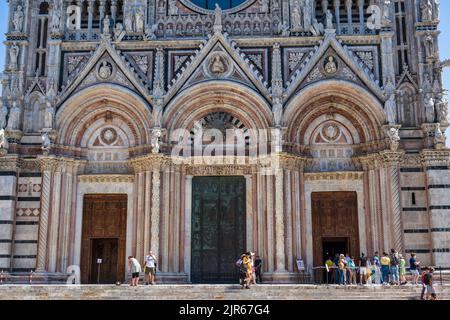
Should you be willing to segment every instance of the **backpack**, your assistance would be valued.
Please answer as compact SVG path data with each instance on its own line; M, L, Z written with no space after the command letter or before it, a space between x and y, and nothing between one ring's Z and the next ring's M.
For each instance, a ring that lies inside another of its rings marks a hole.
M391 257L391 266L398 266L399 262L398 258L396 254L392 254Z
M430 273L426 273L423 278L423 283L426 285L431 285L432 281L432 274Z

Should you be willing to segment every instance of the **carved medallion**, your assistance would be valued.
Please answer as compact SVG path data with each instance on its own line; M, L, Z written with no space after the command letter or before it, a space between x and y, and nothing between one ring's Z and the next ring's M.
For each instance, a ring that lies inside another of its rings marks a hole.
M112 145L117 139L117 133L115 129L111 128L107 128L103 129L100 135L101 141L108 145Z
M111 78L113 71L113 67L111 63L105 60L101 62L100 62L98 66L97 73L98 77L103 80L108 80Z
M337 73L338 69L338 65L336 60L333 56L329 56L325 61L324 68L325 72L329 75L333 75Z

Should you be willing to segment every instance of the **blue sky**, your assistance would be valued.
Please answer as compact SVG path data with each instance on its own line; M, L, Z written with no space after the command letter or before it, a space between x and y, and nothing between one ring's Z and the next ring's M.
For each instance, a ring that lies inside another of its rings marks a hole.
M450 0L441 1L441 23L440 28L441 32L440 39L440 45L441 59L450 59L450 19L445 15L450 14ZM5 34L7 27L8 11L8 7L5 0L0 0L0 32L1 42L5 41ZM444 75L445 88L450 91L450 68L446 68ZM4 60L5 48L2 44L0 47L0 62L1 70L4 70ZM450 128L447 132L448 140L447 142L450 147Z

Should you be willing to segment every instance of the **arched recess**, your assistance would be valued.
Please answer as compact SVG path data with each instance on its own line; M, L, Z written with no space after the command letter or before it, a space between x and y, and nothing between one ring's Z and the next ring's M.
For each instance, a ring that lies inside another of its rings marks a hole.
M44 97L41 92L34 91L27 97L25 106L23 126L25 133L39 133L42 128L43 122L42 118L43 116L43 112L45 109L45 104L42 100Z
M283 122L287 130L285 137L288 148L295 152L312 152L312 147L326 141L314 140L314 135L321 130L332 130L331 127L335 125L336 133L346 134L346 144L353 145L354 152L362 152L377 149L383 142L384 134L381 129L386 120L382 105L375 97L366 90L358 85L342 81L330 80L310 85L302 90L287 103L283 117ZM338 143L332 139L326 143L333 145Z
M399 123L401 123L404 128L411 128L416 127L419 122L419 113L417 108L418 104L417 97L418 97L416 89L411 83L403 83L398 89L397 100Z
M216 116L220 114L224 115L239 127L241 126L247 130L250 138L256 140L256 134L262 130L266 130L273 125L273 119L271 110L269 105L258 93L247 87L228 81L213 81L199 84L198 84L183 91L176 96L169 104L164 111L163 120L164 125L170 133L178 129L185 129L187 134L189 135L196 130L195 126L200 122L208 121L208 118L212 115Z
M57 144L84 150L89 150L87 154L83 154L90 160L125 160L129 148L145 145L149 144L149 130L153 124L150 107L142 98L130 90L117 85L109 84L105 85L101 84L90 87L78 93L66 101L58 110L56 116L56 124L58 132ZM113 150L115 155L108 156ZM110 157L108 159L102 158L106 156Z

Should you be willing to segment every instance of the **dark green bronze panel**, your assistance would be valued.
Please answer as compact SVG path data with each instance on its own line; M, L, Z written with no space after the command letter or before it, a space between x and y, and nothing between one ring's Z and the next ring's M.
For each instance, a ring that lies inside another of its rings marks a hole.
M238 276L235 264L241 253L245 251L246 231L245 208L245 177L196 177L193 179L192 216L191 282L196 283L232 283L237 281Z

